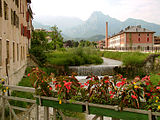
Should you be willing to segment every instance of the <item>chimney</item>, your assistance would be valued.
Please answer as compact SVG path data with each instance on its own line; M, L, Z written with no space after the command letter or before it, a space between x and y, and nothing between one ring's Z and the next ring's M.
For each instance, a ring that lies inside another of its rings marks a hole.
M108 48L108 22L106 22L106 37L105 44L105 48Z

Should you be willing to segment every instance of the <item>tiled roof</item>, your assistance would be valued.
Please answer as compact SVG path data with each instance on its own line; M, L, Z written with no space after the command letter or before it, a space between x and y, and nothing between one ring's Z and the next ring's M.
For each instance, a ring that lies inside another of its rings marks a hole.
M153 32L154 34L154 32L149 30L145 28L143 28L139 25L137 26L129 26L126 28L125 29L123 32Z
M145 28L142 28L141 25L137 25L139 26L129 26L126 28L124 29L126 30L121 30L119 33L115 34L108 38L111 38L115 36L119 35L123 33L126 33L129 32L127 33L132 32L130 33L135 32L140 32L138 33L142 32L155 33L154 31L151 31Z

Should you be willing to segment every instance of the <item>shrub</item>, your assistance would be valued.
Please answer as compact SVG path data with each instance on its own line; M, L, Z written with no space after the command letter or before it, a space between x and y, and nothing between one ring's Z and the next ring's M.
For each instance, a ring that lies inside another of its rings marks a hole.
M80 48L76 48L66 49L66 51L55 51L48 53L46 53L47 58L47 62L54 65L58 65L71 66L75 66L87 64L99 64L103 62L103 61L100 56L98 51L91 48L84 48L78 47Z
M146 53L134 52L110 52L106 51L108 52L104 52L104 57L118 60L122 61L125 66L136 66L134 65L139 66L144 62L144 60L151 54Z
M44 52L44 48L41 47L41 46L37 46L35 47L31 49L30 48L30 53L34 55L41 64L45 63L46 61L46 56Z

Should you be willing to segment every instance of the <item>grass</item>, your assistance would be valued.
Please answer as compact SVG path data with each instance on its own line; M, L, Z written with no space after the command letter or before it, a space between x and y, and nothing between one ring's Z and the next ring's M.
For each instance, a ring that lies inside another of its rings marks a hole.
M12 91L11 94L11 96L25 98L29 99L33 99L33 94L32 93L24 92L16 91ZM27 77L23 77L22 79L18 84L18 86L31 87L32 87L32 85L29 78ZM12 100L10 100L10 104L12 105L21 107L26 108L30 105L30 103L18 101ZM27 67L29 68L26 68L25 74L27 75L31 70L33 68Z
M132 52L110 52L106 51L108 52L104 52L103 56L107 58L115 59L118 60L122 61L125 66L140 66L144 61L150 54L148 53Z
M72 66L76 66L88 64L101 64L103 61L100 56L98 51L94 49L90 48L83 48L79 47L81 48L73 48L67 49L64 51L55 51L48 53L46 53L47 57L47 62L54 65Z
M160 81L160 75L151 73L150 76L151 82L155 85L157 85Z

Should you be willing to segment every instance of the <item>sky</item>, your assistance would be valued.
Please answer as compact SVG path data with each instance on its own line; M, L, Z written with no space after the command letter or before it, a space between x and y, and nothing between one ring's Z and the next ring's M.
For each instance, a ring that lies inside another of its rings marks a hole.
M145 20L145 21L153 23L160 24L160 0L32 0L32 4L31 5L34 15L35 18L41 17L54 16L63 16L76 17L81 19L85 21L86 20L87 20L94 11L101 11L103 14L108 15L113 18L119 19L119 20L123 21L127 19L128 18L132 18Z

